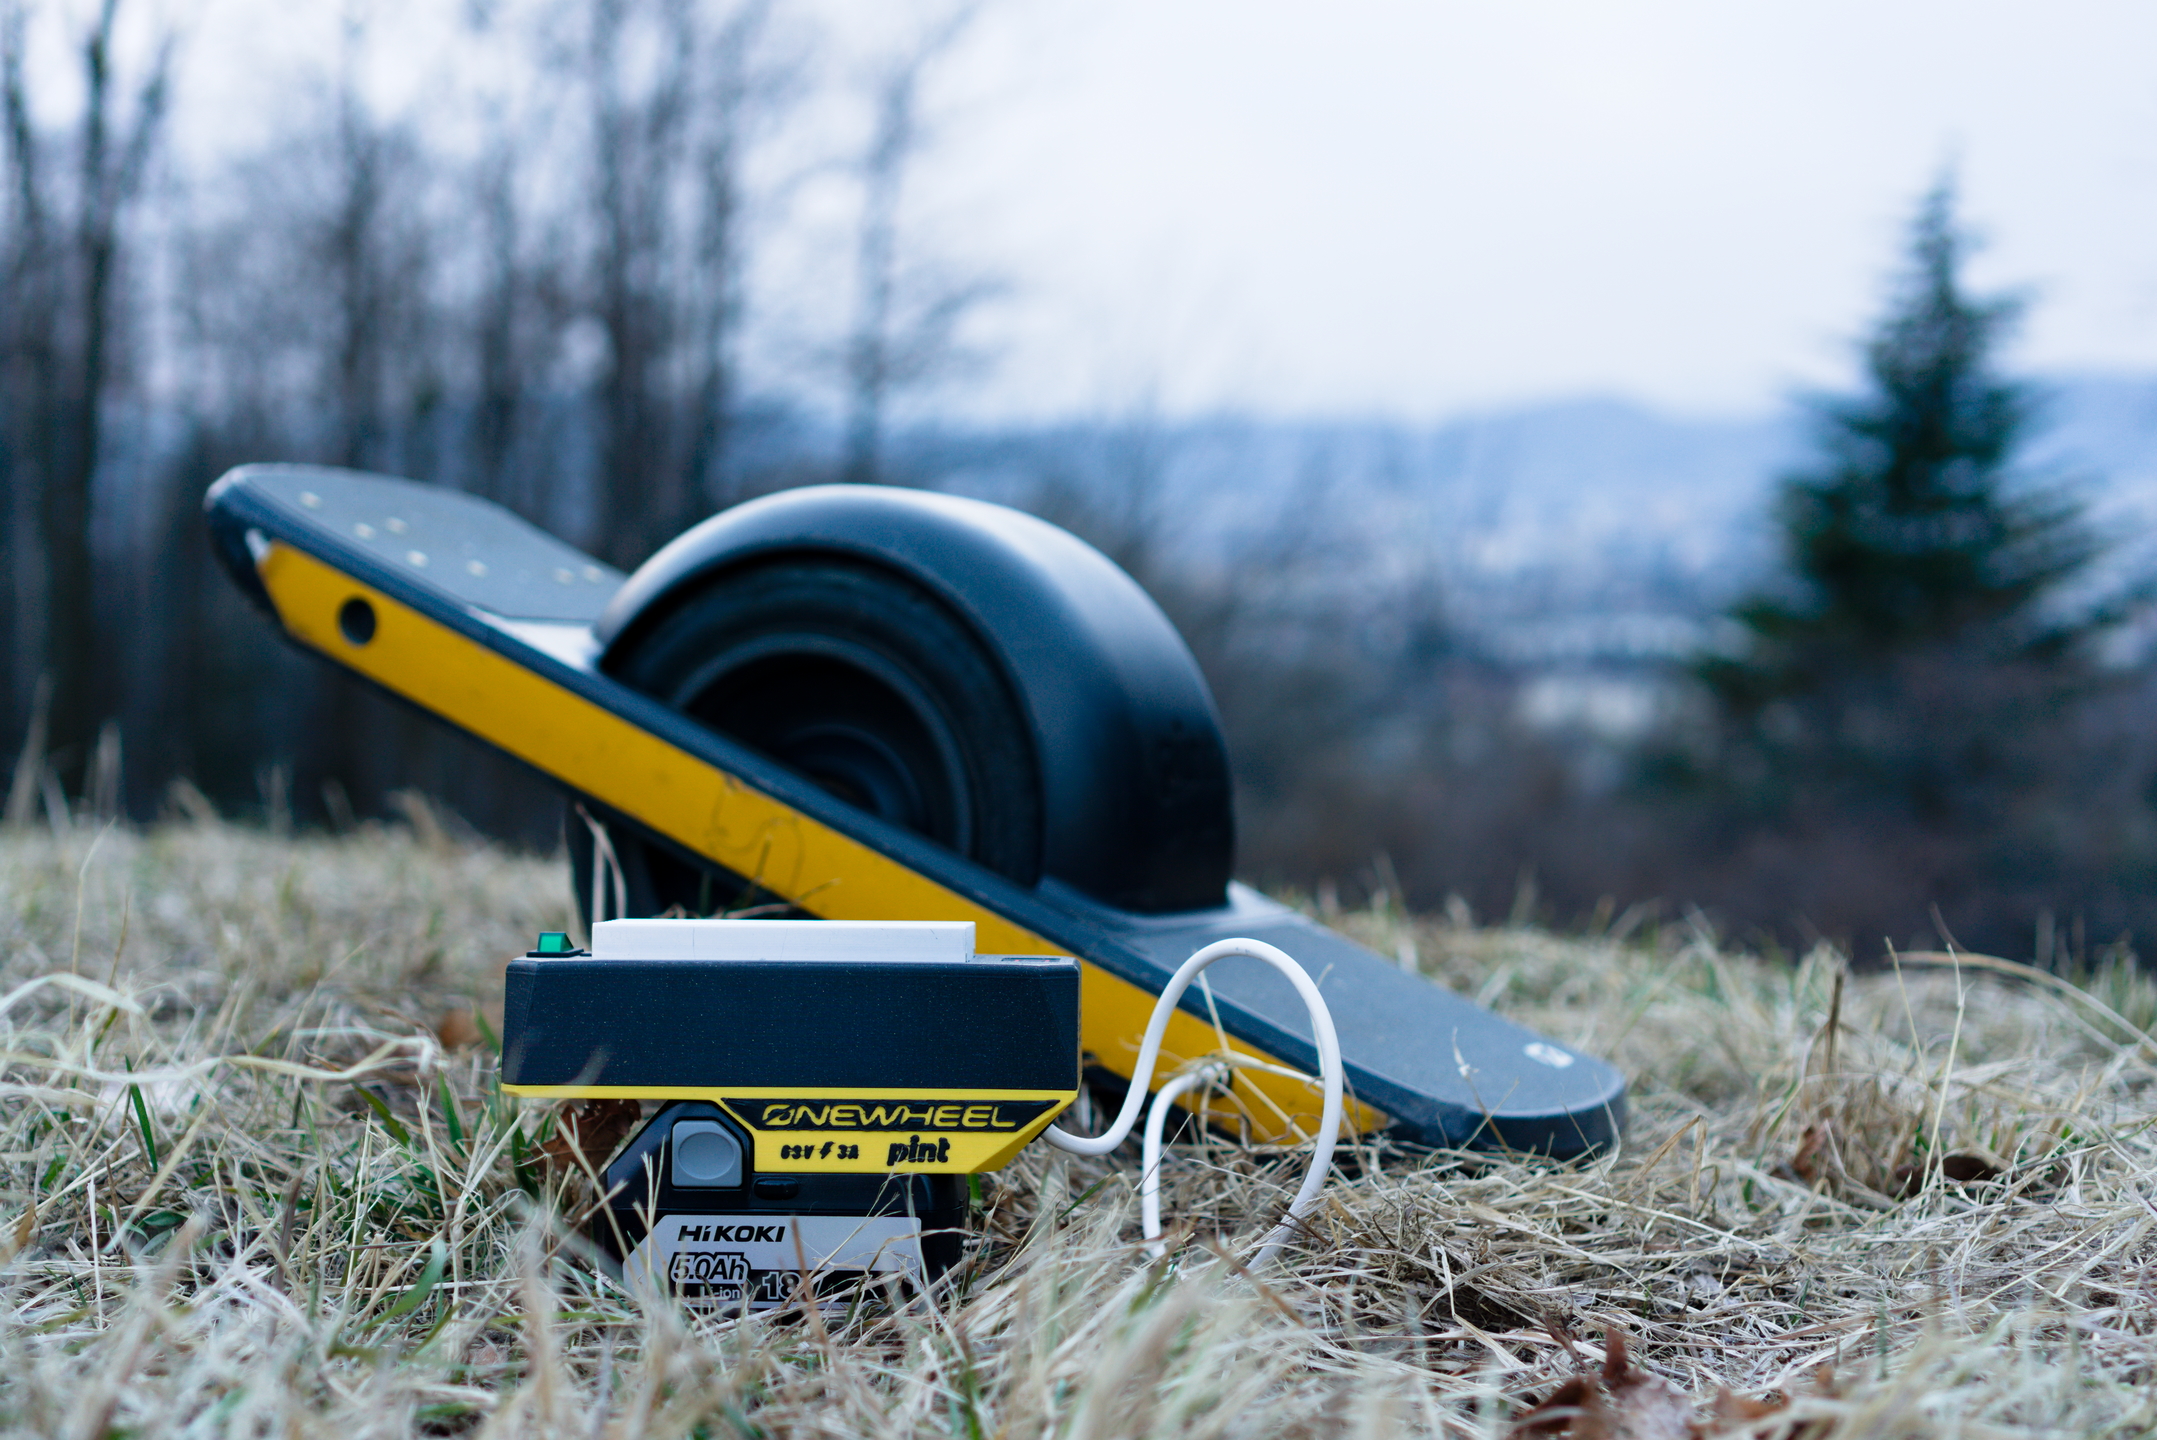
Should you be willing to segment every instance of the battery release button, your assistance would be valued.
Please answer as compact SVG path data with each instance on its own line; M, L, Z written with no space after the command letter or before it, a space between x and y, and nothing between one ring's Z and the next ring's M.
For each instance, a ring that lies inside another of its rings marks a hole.
M587 953L573 945L567 932L541 932L535 948L527 953L529 958L557 958L583 955Z
M723 1126L711 1120L684 1120L675 1122L670 1139L672 1150L672 1181L675 1186L711 1188L739 1187L742 1176L742 1154L740 1144Z

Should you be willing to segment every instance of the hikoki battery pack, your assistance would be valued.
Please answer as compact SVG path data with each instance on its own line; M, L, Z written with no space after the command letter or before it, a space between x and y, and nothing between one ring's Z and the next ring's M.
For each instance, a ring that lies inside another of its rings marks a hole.
M553 936L508 967L503 1035L503 1090L531 1097L631 1099L659 1106L600 1173L605 1195L590 1238L629 1284L659 1286L690 1301L768 1309L810 1295L848 1295L864 1279L920 1288L963 1254L969 1175L1001 1168L1076 1098L1080 1082L1079 965L1072 957L976 956L973 923L633 919L597 923L588 954Z

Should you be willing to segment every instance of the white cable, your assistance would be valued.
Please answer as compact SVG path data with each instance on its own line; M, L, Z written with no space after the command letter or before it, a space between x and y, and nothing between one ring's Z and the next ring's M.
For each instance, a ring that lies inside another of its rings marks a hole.
M1176 1076L1165 1083L1156 1095L1148 1112L1143 1134L1141 1184L1142 1231L1148 1242L1148 1254L1157 1260L1167 1248L1159 1239L1161 1232L1159 1189L1164 1123L1175 1101L1189 1091L1213 1084L1225 1084L1233 1073L1225 1066L1211 1064Z
M591 816L581 803L576 806L577 812L589 828L594 844L590 923L594 926L607 918L605 898L607 881L611 878L616 902L616 918L627 918L629 909L625 876L613 846L608 828Z
M1244 937L1213 942L1196 952L1179 967L1161 993L1142 1039L1125 1099L1114 1121L1099 1137L1082 1137L1051 1125L1043 1134L1050 1144L1071 1153L1100 1157L1113 1151L1127 1138L1146 1099L1165 1029L1184 991L1198 974L1226 955L1240 955L1262 960L1284 975L1293 984L1309 1011L1319 1057L1323 1105L1310 1167L1282 1222L1267 1235L1251 1264L1254 1269L1268 1264L1296 1231L1295 1222L1307 1211L1325 1180L1339 1133L1343 1104L1344 1078L1338 1040L1328 1007L1308 974L1291 956L1269 944ZM1160 1134L1167 1107L1174 1097L1211 1079L1211 1066L1176 1078L1163 1087L1147 1129L1141 1186L1143 1231L1148 1242L1159 1240L1158 1179Z

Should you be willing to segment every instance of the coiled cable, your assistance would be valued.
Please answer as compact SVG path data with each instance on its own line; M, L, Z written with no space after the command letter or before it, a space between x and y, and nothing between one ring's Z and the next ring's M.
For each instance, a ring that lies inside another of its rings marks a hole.
M1296 988L1309 1013L1318 1052L1323 1105L1310 1166L1282 1221L1268 1233L1250 1264L1255 1269L1269 1264L1295 1232L1300 1219L1312 1205L1330 1169L1344 1106L1344 1077L1338 1039L1330 1013L1316 985L1298 962L1275 946L1245 937L1217 941L1198 950L1178 968L1159 996L1143 1037L1124 1101L1112 1124L1099 1136L1079 1136L1052 1125L1043 1134L1048 1143L1073 1154L1100 1156L1114 1151L1129 1135L1145 1102L1167 1024L1185 990L1200 973L1225 956L1238 955L1261 960L1282 974ZM1142 1143L1141 1207L1143 1232L1153 1255L1161 1254L1158 1186L1162 1132L1167 1110L1177 1097L1203 1085L1224 1083L1230 1070L1250 1063L1243 1057L1216 1057L1170 1080L1154 1099ZM1254 1066L1277 1074L1278 1067Z

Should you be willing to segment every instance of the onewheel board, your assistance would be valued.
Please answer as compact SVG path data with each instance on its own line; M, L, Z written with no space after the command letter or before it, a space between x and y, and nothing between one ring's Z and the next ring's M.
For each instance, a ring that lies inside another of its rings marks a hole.
M216 550L238 583L291 640L546 774L651 853L717 879L722 900L744 883L821 919L972 921L983 954L1074 956L1080 961L1081 1045L1093 1072L1128 1076L1155 995L1192 951L1222 937L1254 937L1290 953L1317 979L1339 1030L1356 1127L1416 1144L1580 1154L1614 1142L1624 1124L1624 1082L1612 1066L1505 1020L1245 887L1207 878L1204 855L1227 856L1226 821L1178 818L1204 809L1174 767L1187 751L1205 761L1206 726L1180 716L1131 754L1171 768L1128 778L1150 810L1087 852L1070 835L1102 783L1064 786L1054 778L1064 755L1146 719L1076 723L1074 705L1041 698L1070 676L1099 671L1131 689L1196 683L1205 722L1212 714L1187 653L1127 576L1059 530L1002 508L915 492L826 487L751 502L701 525L627 577L492 504L445 488L314 466L247 466L222 477L206 500ZM939 587L938 574L1006 563L1011 574L1056 571L1060 612L1006 614L983 651L1017 678L998 689L1030 731L1009 752L1042 767L1043 853L979 861L981 822L883 818L914 799L841 783L772 758L781 741L743 742L630 681L615 657L638 637L636 614L656 614L749 543L757 565L791 564L791 585L815 582L799 557L844 553L844 580L880 585L885 565L946 600L924 601L924 618L966 627L966 586ZM1312 1074L1318 1066L1303 1007L1291 986L1259 961L1225 960L1186 995L1162 1051L1170 1063L1221 1045ZM1239 1070L1236 1090L1250 1134L1265 1141L1304 1138L1318 1109L1317 1089L1294 1079Z

